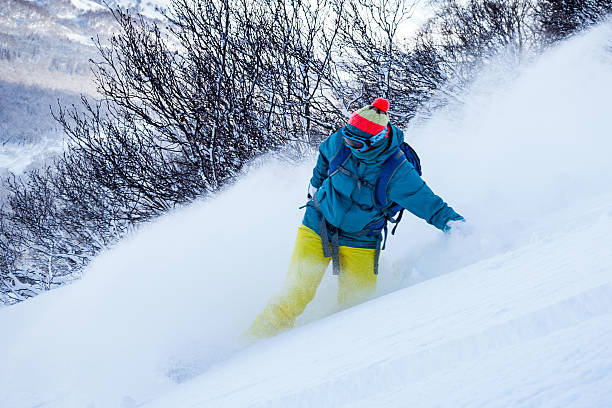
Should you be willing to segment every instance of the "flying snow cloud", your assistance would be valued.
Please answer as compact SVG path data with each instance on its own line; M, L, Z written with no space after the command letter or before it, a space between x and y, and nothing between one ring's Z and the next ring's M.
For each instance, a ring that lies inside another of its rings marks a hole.
M533 238L534 231L544 229L559 222L554 214L562 209L608 192L612 181L612 163L609 154L611 148L612 106L608 101L612 89L612 54L609 47L612 36L612 29L609 23L560 45L533 62L525 63L517 70L507 70L503 60L485 70L463 99L463 105L450 107L422 125L406 131L407 139L419 153L423 164L424 178L432 188L468 220L472 235L447 239L413 218L398 228L398 238L391 241L386 256L388 284L383 283L385 292L435 276L520 245Z
M48 406L53 407L133 407L200 373L241 346L238 337L273 294L281 287L302 212L296 208L302 206L314 159L295 164L272 158L255 165L234 185L214 197L179 210L145 226L115 248L96 257L81 281L0 311L0 346L5 360L0 363L0 400L12 407ZM609 50L612 27L609 23L568 42L512 73L501 64L487 69L459 106L450 107L421 126L406 130L407 139L421 156L425 181L468 220L472 233L445 235L408 214L383 255L380 279L380 295L426 279L520 245L537 228L558 228L559 218L552 216L564 208L610 192L612 176L609 96L612 92L612 56ZM334 311L334 278L328 273L315 300L298 323L303 324Z

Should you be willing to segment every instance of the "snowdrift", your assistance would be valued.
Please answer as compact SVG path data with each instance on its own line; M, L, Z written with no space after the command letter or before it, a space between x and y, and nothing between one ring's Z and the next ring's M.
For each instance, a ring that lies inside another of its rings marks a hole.
M611 282L612 170L610 129L612 84L611 23L571 40L517 71L506 70L502 61L486 70L460 106L449 107L424 125L406 130L408 140L420 154L426 182L470 221L472 234L445 236L415 217L406 217L383 255L379 283L379 298L320 320L336 311L334 278L329 274L294 331L243 350L236 339L282 283L297 227L313 160L291 165L273 158L253 166L237 184L212 199L184 208L144 227L120 245L95 259L80 282L0 311L0 402L6 407L134 407L150 401L151 406L525 406L607 406L612 404L612 329Z

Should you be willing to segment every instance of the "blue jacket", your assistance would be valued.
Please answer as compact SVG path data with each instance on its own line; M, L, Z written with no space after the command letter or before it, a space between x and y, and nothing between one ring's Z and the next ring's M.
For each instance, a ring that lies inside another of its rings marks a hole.
M377 237L370 237L357 234L367 225L383 216L376 208L372 189L367 184L374 185L386 159L397 151L404 139L403 132L390 123L391 131L389 137L371 151L360 153L351 149L351 154L343 167L368 183L362 183L341 172L336 172L332 177L328 177L329 163L342 147L344 143L342 129L334 133L321 143L317 162L310 182L317 190L317 198L320 204L321 211L327 222L340 230L339 244L343 246L366 248L376 248ZM462 218L427 186L410 162L405 161L397 170L387 185L387 198L389 203L394 202L443 231L448 221ZM320 216L311 199L307 205L303 221L304 225L320 233Z

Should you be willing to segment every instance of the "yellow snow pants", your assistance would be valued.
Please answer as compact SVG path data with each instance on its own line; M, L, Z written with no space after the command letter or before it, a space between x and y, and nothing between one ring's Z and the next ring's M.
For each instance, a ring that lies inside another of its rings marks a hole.
M243 336L248 339L253 339L273 336L285 330L293 327L296 319L304 310L309 302L313 299L331 258L324 256L321 238L316 232L302 224L299 228L285 284L281 292L270 300L263 311ZM338 302L341 307L348 307L365 301L375 293L377 275L374 274L374 265L375 249L339 246L340 273L338 277Z

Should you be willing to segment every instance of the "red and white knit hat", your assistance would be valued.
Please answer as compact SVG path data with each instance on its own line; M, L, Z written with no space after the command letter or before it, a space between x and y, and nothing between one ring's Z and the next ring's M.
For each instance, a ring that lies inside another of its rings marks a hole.
M346 127L349 132L357 136L364 138L369 138L381 132L387 127L389 120L387 112L390 105L389 101L383 98L377 98L372 104L364 107L353 113Z

